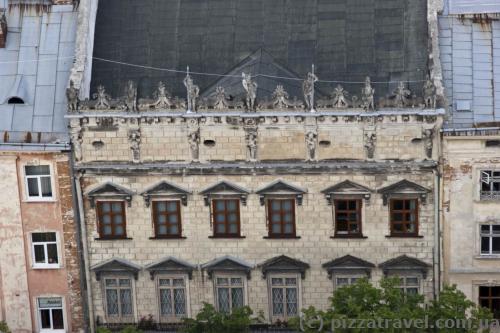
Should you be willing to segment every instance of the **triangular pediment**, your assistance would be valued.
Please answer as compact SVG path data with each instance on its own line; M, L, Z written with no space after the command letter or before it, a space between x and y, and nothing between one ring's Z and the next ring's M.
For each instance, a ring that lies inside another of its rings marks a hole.
M378 190L379 193L386 194L403 194L407 193L412 194L425 194L431 191L430 190L422 186L405 179L396 183L382 188Z
M170 194L180 194L180 195L184 194L186 195L191 193L190 191L182 187L166 181L162 181L150 187L140 194L144 196L147 195L151 196L155 195Z
M326 189L322 191L322 193L327 194L368 194L372 192L372 190L364 186L358 184L349 180L344 181L329 187Z
M287 194L303 194L307 192L307 190L297 186L289 183L282 180L277 180L263 187L256 191L257 194L282 194L280 193Z
M204 195L209 194L248 194L251 192L250 191L242 187L227 181L221 181L216 183L201 191L200 194Z
M92 267L91 270L95 272L97 280L100 280L100 275L104 273L109 274L132 274L137 280L137 274L142 268L142 267L129 261L125 259L119 258L113 258L103 262Z
M372 263L356 257L349 255L347 255L342 257L332 260L322 265L326 269L366 269L366 268L370 269L376 266Z
M274 272L291 272L300 273L304 279L305 275L305 272L310 266L306 263L296 259L283 255L269 259L260 265L264 276L266 276L269 272L273 273Z
M239 272L247 274L247 278L250 276L250 272L253 267L250 263L238 258L230 256L226 256L217 258L203 265L202 264L202 269L207 271L211 279L213 272Z
M183 273L188 274L191 279L192 275L192 271L197 267L183 260L177 258L171 257L167 257L151 264L145 267L146 270L150 272L152 278L154 278L154 275L160 273Z
M416 258L411 257L404 255L395 258L391 259L379 264L379 268L381 268L386 275L391 272L403 272L407 271L414 272L420 272L425 277L429 268L432 266L427 263Z
M87 197L106 196L112 195L115 196L129 196L134 195L134 192L122 186L109 182L103 184L98 186L87 193Z

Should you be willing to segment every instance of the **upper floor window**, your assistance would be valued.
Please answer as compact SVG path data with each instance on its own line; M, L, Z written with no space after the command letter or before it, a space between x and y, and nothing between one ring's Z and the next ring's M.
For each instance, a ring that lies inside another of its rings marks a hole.
M106 313L108 320L127 323L134 321L132 285L132 280L129 278L110 278L104 278L105 297Z
M240 220L239 199L212 199L213 211L214 237L240 237Z
M481 191L480 196L481 200L500 200L500 171L493 171L481 171L481 178L480 176L481 184Z
M496 255L500 254L500 225L480 225L481 249L481 255Z
M32 243L33 267L36 268L55 268L59 267L58 250L56 232L47 232L45 233L31 233Z
M270 291L271 313L273 321L279 320L283 320L285 321L298 315L299 303L299 279L297 275L283 276L272 276L271 274L270 278Z
M296 237L295 214L295 199L268 199L268 212L269 234L269 238L291 238Z
M390 220L391 236L418 236L418 199L390 199Z
M174 277L160 276L158 279L160 318L163 321L177 321L187 316L187 303L186 280L184 277Z
M339 199L334 201L335 213L335 235L340 237L345 236L362 236L361 221L361 215L362 199Z
M127 237L126 232L126 226L125 203L122 201L99 201L97 204L97 208L99 227L99 232L100 238L107 239L121 239Z
M25 174L26 182L27 198L30 200L41 200L52 199L53 196L51 180L51 173L49 165L42 165L38 166L25 166Z
M155 236L157 238L177 238L181 237L182 231L181 223L180 200L172 200L170 201L153 201L153 217Z
M216 276L215 281L216 296L217 302L216 302L218 311L226 313L230 313L234 310L242 307L245 305L244 290L244 277L240 276Z

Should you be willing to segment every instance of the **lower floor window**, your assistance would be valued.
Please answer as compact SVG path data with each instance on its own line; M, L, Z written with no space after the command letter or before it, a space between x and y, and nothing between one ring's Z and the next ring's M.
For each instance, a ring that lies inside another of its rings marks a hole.
M38 298L38 308L40 323L40 327L41 331L50 330L64 330L64 320L62 298L58 297L49 297L47 298Z
M297 316L299 307L298 300L299 291L298 284L298 278L294 276L284 277L270 277L271 293L271 301L272 315L273 319L281 319L285 320Z
M414 276L403 276L405 277L400 277L400 284L398 288L405 294L414 295L419 293L419 278Z
M180 277L161 277L158 281L160 311L160 317L163 319L179 319L187 316L186 286L186 282L184 278Z
M124 319L125 322L133 316L133 308L132 285L131 279L127 278L106 278L104 282L105 284L106 310L108 318Z
M217 303L218 311L226 313L231 313L234 309L243 307L245 303L244 300L244 281L243 277L237 277L224 276L220 277L216 277L215 282Z
M354 284L359 280L362 278L359 276L337 276L335 279L335 284L336 288L340 288L346 286L348 286Z
M481 306L490 309L496 319L500 319L500 286L479 286L479 302Z

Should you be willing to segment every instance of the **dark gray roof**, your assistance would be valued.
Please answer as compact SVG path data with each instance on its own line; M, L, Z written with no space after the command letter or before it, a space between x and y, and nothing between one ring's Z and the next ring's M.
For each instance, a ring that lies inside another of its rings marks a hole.
M192 72L229 73L251 55L263 49L272 58L272 66L254 66L255 70L287 73L304 78L314 62L319 78L324 80L363 81L367 74L375 81L424 80L427 73L428 48L427 19L427 0L196 0L108 0L100 2L97 17L94 50L94 57L109 59L152 67L184 69L189 65ZM159 80L165 82L173 95L186 96L182 80L184 74L138 68L94 60L91 87L91 94L98 84L104 84L112 96L122 95L127 81L131 79L138 83L138 93L140 97L151 96ZM202 93L213 85L220 77L192 75L196 83L200 86ZM391 84L375 84L377 98L393 91L397 83ZM359 95L362 84L344 85L353 94ZM318 88L329 93L336 83L320 83ZM292 97L297 90L291 82L283 82ZM421 90L421 83L412 83L409 87L418 94Z

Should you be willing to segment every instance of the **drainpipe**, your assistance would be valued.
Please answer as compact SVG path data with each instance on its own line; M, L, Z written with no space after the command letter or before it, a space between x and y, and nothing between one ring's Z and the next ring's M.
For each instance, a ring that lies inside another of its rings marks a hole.
M87 302L89 325L89 332L94 333L95 331L94 308L93 303L92 290L90 269L90 265L88 255L87 236L86 227L83 204L83 199L80 182L81 175L73 175L73 183L76 193L78 209L78 213L80 225L80 229L82 241L83 256L85 275L86 286ZM74 163L72 158L72 168L74 171Z
M435 260L438 263L434 263L434 278L437 279L437 284L435 279L434 281L434 299L437 300L439 292L441 291L441 239L442 241L441 232L440 210L441 196L440 197L441 189L441 176L438 169L433 171L435 177L434 178L434 218L435 222L434 227L435 238L434 255Z

